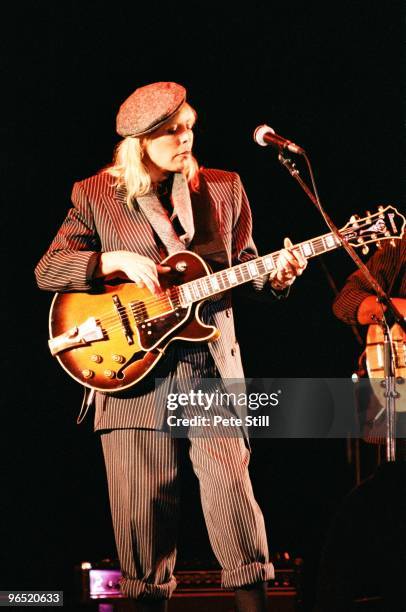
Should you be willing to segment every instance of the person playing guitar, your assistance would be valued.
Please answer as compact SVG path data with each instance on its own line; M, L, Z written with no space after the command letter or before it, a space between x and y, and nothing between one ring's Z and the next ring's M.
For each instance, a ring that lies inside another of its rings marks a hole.
M373 384L374 395L369 396L363 417L364 423L364 440L383 444L385 436L384 431L385 420L382 410L384 400L382 387L380 383L383 377L383 334L380 324L386 308L377 298L360 270L350 275L333 303L333 311L337 318L348 324L369 325L366 341L366 363L369 376ZM387 242L368 260L367 265L372 274L391 298L398 311L406 318L406 233L394 244ZM395 356L395 372L401 393L397 401L398 420L398 436L404 429L406 402L405 393L403 389L406 377L405 333L400 326L389 320L391 335ZM380 419L375 419L378 414L382 415ZM401 449L405 446L401 444L397 446Z
M209 324L220 331L210 344L182 341L163 348L155 340L169 319L187 318L192 300L216 292L216 276L205 282L185 283L176 291L176 279L193 271L196 255L216 269L242 264L241 270L227 276L228 283L238 282L237 274L250 273L252 290L268 292L278 298L286 296L295 278L305 270L307 259L287 240L275 261L269 259L269 274L252 261L258 256L252 237L251 210L241 181L237 173L199 168L192 152L196 112L186 101L186 92L183 86L168 81L139 87L121 106L117 116L117 132L123 139L118 143L113 164L94 176L75 183L72 195L73 206L35 271L39 288L74 297L81 291L89 298L105 295L110 307L103 325L92 315L86 303L80 304L83 325L63 327L51 347L53 354L65 354L72 344L90 344L87 364L81 367L77 378L85 384L95 381L97 367L105 386L96 383L94 429L100 433L108 480L111 510L122 574L121 589L126 597L139 600L138 610L164 610L176 584L173 573L176 556L176 535L179 509L178 486L178 439L162 431L167 413L164 397L175 391L186 393L203 379L240 379L244 377L238 343L235 336L231 298L228 290L205 302L198 319L187 321L190 340ZM270 562L263 516L254 497L248 471L250 449L245 435L190 438L190 452L194 470L199 478L202 504L212 547L222 566L222 586L235 590L238 611L264 612L267 608L265 583L274 577L274 568ZM134 368L147 368L159 357L154 376L164 382L157 388L152 377L146 377L123 393L100 391ZM128 312L114 283L123 282L139 291L140 299L131 301ZM112 350L102 354L96 342L113 338ZM151 350L131 356L137 341ZM136 321L138 338L131 328L130 319Z

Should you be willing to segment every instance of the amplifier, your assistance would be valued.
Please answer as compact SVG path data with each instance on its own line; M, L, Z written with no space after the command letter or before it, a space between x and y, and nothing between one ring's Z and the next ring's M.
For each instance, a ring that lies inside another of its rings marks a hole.
M194 569L184 569L188 566L183 562L180 570L174 570L178 585L169 603L169 612L186 612L192 609L196 612L209 610L227 612L234 612L233 592L221 589L221 573L218 567L207 569L198 568ZM75 568L77 581L77 598L82 605L90 605L103 602L110 603L109 610L126 611L126 599L120 591L119 584L121 573L117 560L105 559L98 562L83 562ZM272 612L296 612L300 610L300 604L302 600L302 571L303 563L301 559L291 559L288 553L283 553L275 556L272 560L275 566L275 580L269 582L268 595Z

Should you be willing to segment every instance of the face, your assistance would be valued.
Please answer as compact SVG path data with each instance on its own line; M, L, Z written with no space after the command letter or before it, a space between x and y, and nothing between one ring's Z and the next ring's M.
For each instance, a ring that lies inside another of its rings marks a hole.
M193 127L196 119L195 112L186 102L181 108L179 112L144 140L144 154L143 161L150 173L153 182L162 180L170 173L177 172L181 172L185 170L190 160L193 143Z

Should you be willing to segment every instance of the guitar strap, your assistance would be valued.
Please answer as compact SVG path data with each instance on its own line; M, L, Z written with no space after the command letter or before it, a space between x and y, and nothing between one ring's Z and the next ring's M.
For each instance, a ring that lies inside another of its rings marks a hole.
M222 239L220 229L218 224L215 206L210 197L205 179L201 176L199 193L191 192L191 199L195 229L194 237L188 248L203 258L215 272L230 265L226 249Z

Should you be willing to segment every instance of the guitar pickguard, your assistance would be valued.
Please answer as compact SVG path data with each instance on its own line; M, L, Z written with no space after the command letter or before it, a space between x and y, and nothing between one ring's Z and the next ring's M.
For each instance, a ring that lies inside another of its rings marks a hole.
M163 339L181 325L188 317L190 309L188 308L179 308L162 316L147 320L142 323L137 324L137 329L139 336L140 346L146 351L151 350L161 343Z

